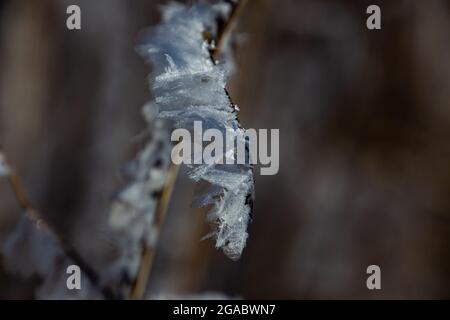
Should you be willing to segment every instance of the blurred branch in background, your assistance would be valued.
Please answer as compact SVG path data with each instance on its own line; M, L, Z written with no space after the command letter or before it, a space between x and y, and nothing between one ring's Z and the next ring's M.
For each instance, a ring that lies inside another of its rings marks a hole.
M69 260L76 264L89 279L91 283L101 291L105 298L110 299L114 298L114 295L110 289L106 287L102 287L100 283L100 278L97 273L81 256L77 251L67 240L63 235L56 233L54 229L47 223L33 206L29 200L12 165L7 162L6 157L0 149L0 179L3 174L8 179L11 189L15 196L18 205L23 211L25 216L32 221L37 229L51 237L54 242L57 243ZM42 253L34 253L37 254L44 254Z

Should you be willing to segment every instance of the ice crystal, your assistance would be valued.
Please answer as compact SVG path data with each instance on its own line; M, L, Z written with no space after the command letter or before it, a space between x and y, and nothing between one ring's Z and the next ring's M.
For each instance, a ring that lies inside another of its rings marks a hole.
M245 132L240 126L236 116L237 110L231 102L225 88L231 64L213 62L209 50L211 44L203 38L206 33L217 37L217 18L228 15L230 8L228 4L213 5L201 4L190 6L172 4L164 8L162 22L145 41L139 49L140 53L152 63L153 71L150 77L151 89L155 97L154 104L158 112L158 119L168 119L177 128L193 129L194 121L201 121L204 129L214 128L219 130L225 135L231 135L235 144L227 146L223 153L231 158L235 153L237 140L244 141ZM208 215L208 220L215 225L214 231L206 237L216 237L216 247L222 249L228 257L234 260L239 258L245 246L248 235L247 226L250 220L251 206L254 185L252 168L248 165L228 164L202 164L192 166L189 176L195 181L204 180L217 187L212 189L195 201L199 206L212 205L211 210Z
M145 147L128 167L128 173L130 177L130 181L127 186L120 191L112 204L109 216L109 225L119 246L120 251L118 257L105 271L102 276L104 282L107 282L114 287L123 285L122 281L130 281L136 277L141 260L142 251L144 246L151 247L155 245L157 234L153 229L154 216L159 194L164 185L170 163L170 150L171 146L169 132L164 123L160 120L154 119L154 111L151 105L147 105L144 109L152 137Z
M10 170L6 162L5 156L0 151L0 177L8 175Z
M0 248L2 255L8 258L4 260L4 267L12 273L28 278L36 274L42 280L35 293L37 299L78 299L99 298L100 294L92 285L87 277L82 275L81 280L81 290L69 290L66 284L68 276L66 272L67 267L74 264L65 254L60 247L48 233L41 230L36 222L24 216L20 220L14 229L5 240Z

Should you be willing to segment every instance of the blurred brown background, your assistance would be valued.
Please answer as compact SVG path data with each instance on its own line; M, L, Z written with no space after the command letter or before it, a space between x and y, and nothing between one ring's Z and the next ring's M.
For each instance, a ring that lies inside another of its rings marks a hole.
M450 67L450 0L351 1L347 0L250 0L240 20L237 53L238 69L230 84L231 95L241 108L240 120L245 128L280 128L280 173L275 176L257 176L255 210L248 245L240 261L232 262L215 250L211 241L198 241L208 230L203 211L188 208L196 187L181 172L161 238L149 289L154 295L217 292L248 298L450 298ZM151 96L147 89L146 76L150 70L134 50L141 29L159 22L158 5L165 1L133 0L2 0L0 6L0 144L16 167L34 204L62 233L66 234L87 259L100 266L103 251L112 244L100 228L107 212L109 198L121 184L120 169L132 156L139 146L134 139L145 127L140 112L142 106ZM6 181L0 181L0 241L7 235L21 215ZM0 298L30 298L37 278L28 281L0 270ZM68 31L65 26L66 6L77 3L82 9L82 31ZM380 265L382 272L382 291L369 291L366 287L366 267L372 264ZM382 31L366 30L366 7L371 4L380 5L382 12Z

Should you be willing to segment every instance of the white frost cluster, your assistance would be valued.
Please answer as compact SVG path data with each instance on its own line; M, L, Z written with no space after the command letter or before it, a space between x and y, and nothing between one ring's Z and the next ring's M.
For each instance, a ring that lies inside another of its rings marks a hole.
M40 223L32 220L25 214L20 220L15 227L3 240L0 246L0 253L4 258L4 267L10 272L25 278L29 278L34 275L38 276L41 281L35 293L37 299L79 299L96 298L100 297L99 292L93 288L90 282L86 277L82 277L82 290L69 290L66 285L67 276L66 272L66 268L70 265L74 264L66 255L60 247L46 231L40 229ZM10 169L6 161L4 154L0 152L0 177L10 175Z
M163 293L155 295L149 295L145 300L242 300L240 296L232 297L225 295L224 293L211 291L212 292L207 292L188 294L179 294Z
M0 177L8 175L10 170L6 162L6 160L4 154L0 152Z
M129 166L127 171L131 177L128 185L120 191L112 205L109 216L109 224L115 239L119 244L119 254L116 260L109 265L108 269L102 273L102 281L116 288L132 284L123 282L130 282L135 279L141 262L142 251L144 247L154 247L156 240L157 232L153 230L154 216L160 191L162 191L170 164L170 153L171 147L169 131L161 121L154 118L151 106L147 105L144 109L146 118L149 124L149 128L152 135L150 141Z
M0 248L7 268L26 276L39 275L43 281L37 292L38 298L101 298L99 290L106 287L125 295L132 282L136 278L141 261L143 247L154 247L159 232L153 229L157 203L165 183L170 165L170 157L172 146L168 122L179 128L193 130L194 121L201 121L204 129L220 129L224 136L232 136L236 144L223 152L233 160L238 141L245 142L244 131L240 126L236 116L237 110L232 104L225 88L227 77L232 65L230 61L216 65L211 59L209 50L211 45L203 38L206 33L213 36L217 35L217 18L227 16L230 12L230 4L198 4L189 7L175 2L163 8L163 22L154 29L152 34L140 48L141 54L152 62L151 86L155 99L144 107L143 112L149 126L150 141L128 167L129 182L118 194L111 206L108 223L119 248L118 256L100 274L100 288L95 287L86 277L82 277L82 290L68 291L65 283L67 276L65 270L72 262L50 235L39 229L37 223L24 216ZM248 235L247 228L250 218L254 187L252 168L248 165L230 164L203 164L192 166L189 176L194 180L210 182L210 188L193 202L198 206L212 206L207 219L216 227L207 237L216 237L216 247L222 249L228 257L234 260L239 258L245 246ZM9 170L4 157L0 151L0 176L9 175Z
M35 293L37 299L97 299L101 296L98 291L94 288L86 277L81 276L81 290L69 290L66 285L67 277L66 268L70 265L74 264L64 253L59 246L48 234L39 228L35 221L31 220L25 216L21 218L14 230L7 237L0 248L1 254L5 257L4 262L4 267L10 272L26 278L36 275L42 280Z
M163 21L153 32L139 49L141 54L152 63L151 88L155 98L153 105L158 111L158 118L171 120L175 127L193 130L194 121L201 121L204 131L211 128L220 129L224 136L232 136L235 142L235 146L228 146L231 150L224 150L226 155L233 158L236 150L236 141L243 141L245 132L240 126L236 116L237 109L232 104L225 88L229 64L215 64L211 59L208 42L204 38L204 34L217 35L217 18L229 14L230 6L226 4L213 5L201 4L187 6L173 3L163 9ZM201 206L213 205L207 219L216 227L210 235L216 238L216 247L222 249L228 257L234 260L239 258L245 246L248 235L247 228L250 218L254 184L252 168L248 165L228 164L204 164L193 166L189 176L196 181L205 180L213 186L195 202Z

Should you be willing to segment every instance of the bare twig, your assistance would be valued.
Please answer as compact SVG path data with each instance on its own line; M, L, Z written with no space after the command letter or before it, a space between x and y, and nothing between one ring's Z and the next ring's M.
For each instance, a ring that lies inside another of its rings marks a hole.
M149 277L152 269L158 241L157 241L151 246L144 246L141 258L141 262L137 276L131 290L130 297L132 299L142 299L145 294L145 292ZM158 240L160 231L166 215L172 192L175 184L179 169L179 166L171 164L167 176L165 183L160 195L155 214L154 224L152 229L156 231L156 240Z
M210 54L212 59L215 64L218 59L224 42L227 37L231 32L247 1L248 0L240 0L236 2L228 1L232 7L231 12L227 20L221 24L219 26L218 34L215 40L215 47L211 50Z
M78 265L83 272L89 279L92 284L98 288L105 298L110 299L114 298L114 295L110 289L105 287L100 286L99 278L95 270L85 261L74 247L61 235L56 232L42 217L32 204L26 194L18 176L12 166L8 163L4 155L0 150L0 160L1 164L6 170L6 176L19 206L23 209L27 217L36 223L37 227L51 237L60 247L68 258Z

